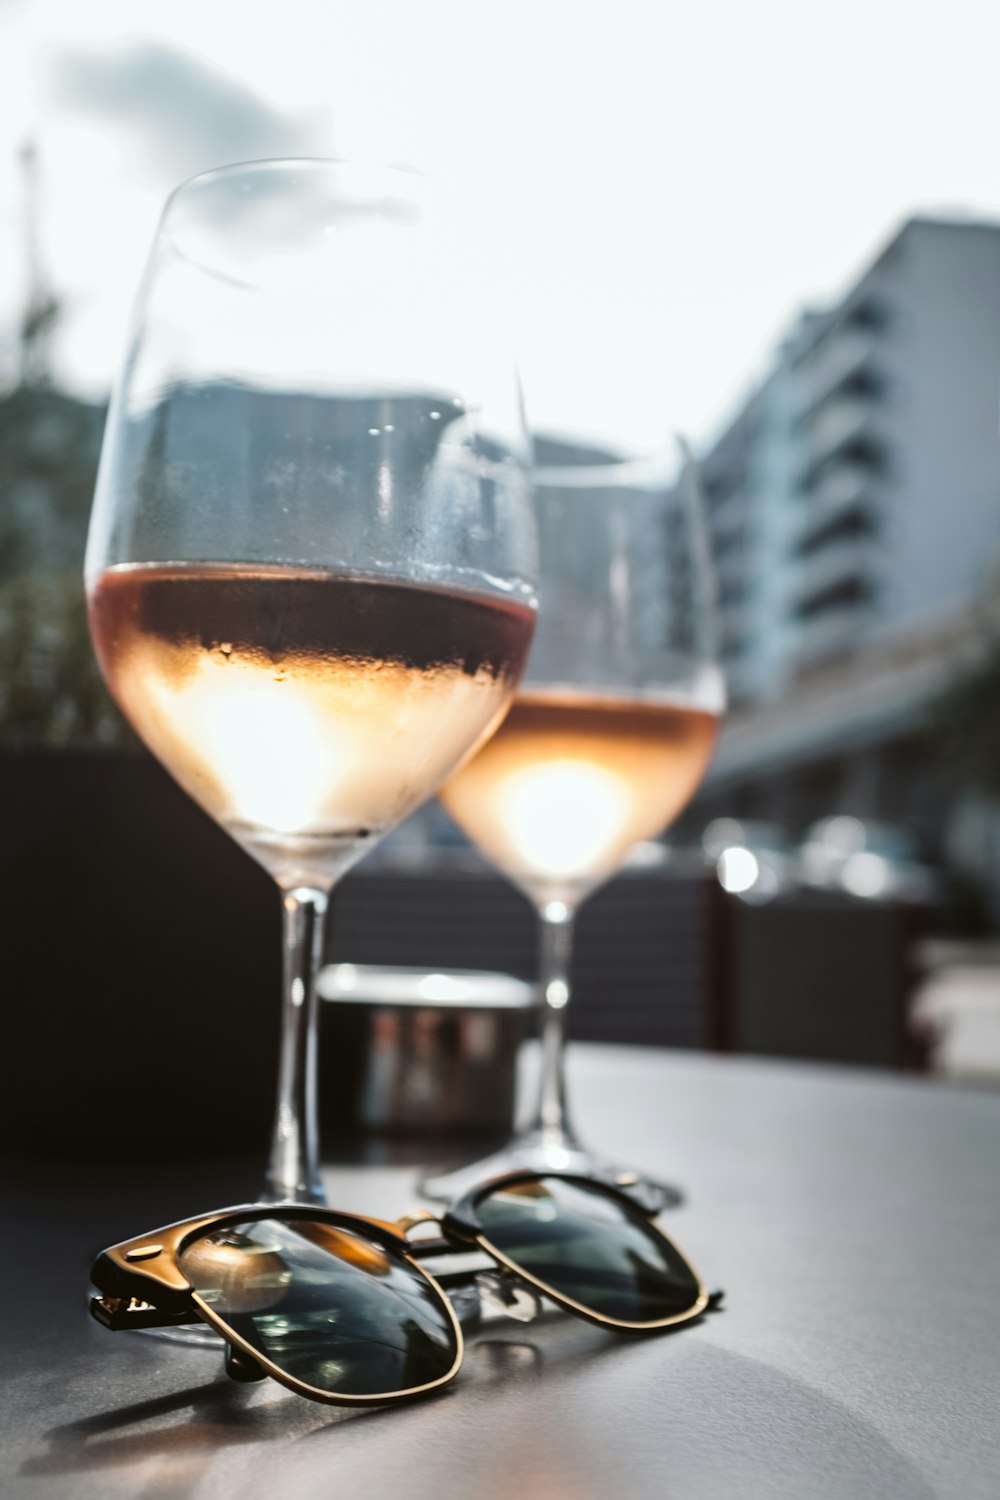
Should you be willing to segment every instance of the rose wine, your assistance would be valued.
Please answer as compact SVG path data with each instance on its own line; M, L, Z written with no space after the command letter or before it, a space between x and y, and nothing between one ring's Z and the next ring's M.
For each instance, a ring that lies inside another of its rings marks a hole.
M701 781L712 752L717 726L716 714L683 704L586 695L566 690L548 690L520 695L495 736L450 779L440 795L445 807L484 853L537 900L579 895L616 871L631 845L662 830L683 808Z
M173 564L112 567L100 577L90 599L90 622L98 659L115 698L142 739L190 794L285 885L331 879L431 794L465 754L488 733L510 697L526 659L535 619L530 607L503 599L275 566Z

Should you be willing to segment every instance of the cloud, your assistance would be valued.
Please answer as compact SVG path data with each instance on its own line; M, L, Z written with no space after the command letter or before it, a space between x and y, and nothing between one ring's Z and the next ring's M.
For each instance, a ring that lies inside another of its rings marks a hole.
M325 110L309 110L288 114L278 111L243 81L200 60L196 55L157 41L137 40L114 49L89 50L62 48L52 54L50 76L55 104L101 119L129 134L145 163L173 183L224 163L265 157L330 154Z

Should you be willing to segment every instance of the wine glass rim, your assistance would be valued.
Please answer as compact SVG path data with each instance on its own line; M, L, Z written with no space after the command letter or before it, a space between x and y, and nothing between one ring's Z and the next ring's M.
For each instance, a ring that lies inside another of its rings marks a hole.
M407 166L395 166L351 158L303 157L260 158L220 165L193 175L176 186L168 195L162 209L155 242L168 243L177 256L195 269L240 290L260 292L267 289L256 277L234 273L229 267L195 251L184 241L183 208L192 192L245 175L248 179L255 175L262 179L283 169L328 174L335 182L337 173L348 177L345 185L349 194L352 178L356 187L363 183L375 194L381 185L384 198L406 205L422 216L426 209L430 179L418 169Z
M300 156L279 156L248 159L224 164L198 172L183 180L170 191L164 203L163 217L166 218L172 205L182 195L195 186L241 173L255 171L269 171L281 168L312 169L344 169L407 182L415 186L428 183L429 179L420 169L407 165L381 163L346 157Z
M533 468L533 480L537 486L555 488L604 488L616 485L642 487L669 486L679 481L687 465L694 459L689 445L682 435L676 435L672 442L666 442L656 449L642 453L610 454L595 463L536 463Z

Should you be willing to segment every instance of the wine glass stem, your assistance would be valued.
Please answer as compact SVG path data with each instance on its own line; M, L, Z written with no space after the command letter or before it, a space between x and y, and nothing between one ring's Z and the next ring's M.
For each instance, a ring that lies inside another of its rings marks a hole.
M316 981L322 956L324 921L328 903L327 894L323 890L301 887L283 891L283 1011L277 1104L266 1191L271 1201L325 1202L319 1168L316 1071L318 1004Z
M553 900L539 906L539 959L538 986L541 1011L541 1073L537 1107L529 1129L530 1134L539 1134L554 1144L573 1143L575 1139L569 1118L564 1067L565 1019L570 996L570 970L575 910L565 902Z

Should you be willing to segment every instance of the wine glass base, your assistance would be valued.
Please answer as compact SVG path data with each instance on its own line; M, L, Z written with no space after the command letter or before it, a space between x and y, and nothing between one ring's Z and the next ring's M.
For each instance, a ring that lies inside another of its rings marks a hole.
M540 1133L530 1133L515 1138L496 1152L459 1167L428 1175L419 1182L418 1190L422 1196L434 1202L455 1203L467 1192L483 1184L493 1177L520 1170L569 1172L588 1177L625 1189L648 1209L656 1212L675 1207L683 1202L683 1193L674 1186L658 1182L640 1171L609 1161L571 1140L548 1140Z
M216 1332L204 1323L162 1328L153 1328L134 1330L138 1335L190 1348L200 1348L208 1352L223 1353L226 1347L226 1341Z
M320 1181L307 1189L297 1188L291 1193L266 1186L254 1201L265 1207L273 1207L281 1205L315 1205L321 1207L329 1207L329 1202L325 1189Z

